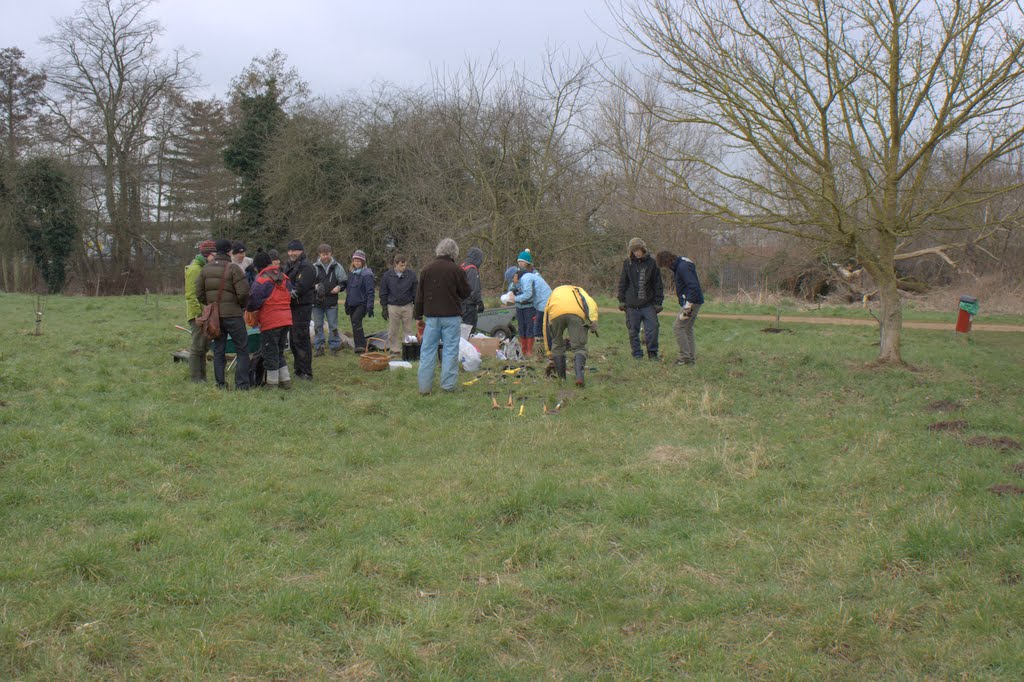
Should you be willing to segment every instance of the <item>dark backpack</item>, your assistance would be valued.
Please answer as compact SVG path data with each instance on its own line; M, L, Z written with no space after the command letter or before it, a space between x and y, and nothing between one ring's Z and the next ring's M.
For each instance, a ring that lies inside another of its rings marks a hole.
M258 387L266 385L267 381L267 372L263 356L261 352L255 352L250 355L249 374L249 383L250 387Z

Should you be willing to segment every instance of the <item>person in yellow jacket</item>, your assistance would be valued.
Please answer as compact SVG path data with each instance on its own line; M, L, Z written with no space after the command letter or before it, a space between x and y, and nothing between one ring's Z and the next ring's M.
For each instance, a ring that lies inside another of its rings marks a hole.
M569 285L557 286L552 292L544 308L543 323L543 335L546 351L551 358L556 375L562 379L566 379L566 344L563 336L568 333L569 348L574 353L575 384L580 387L584 385L588 332L597 334L598 318L598 306L594 299L581 287Z
M197 296L197 280L202 269L215 251L215 242L211 240L204 240L197 245L198 253L185 269L184 282L187 320L191 331L191 342L189 360L190 379L196 383L202 383L206 381L206 358L209 345L209 339L198 328L195 322L196 318L200 316L203 307Z

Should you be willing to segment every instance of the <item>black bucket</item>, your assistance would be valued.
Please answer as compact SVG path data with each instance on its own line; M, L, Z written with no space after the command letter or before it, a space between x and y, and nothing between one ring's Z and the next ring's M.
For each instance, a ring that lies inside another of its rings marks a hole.
M418 361L420 358L420 343L415 343L405 342L402 346L402 352L401 356L402 360L407 362Z

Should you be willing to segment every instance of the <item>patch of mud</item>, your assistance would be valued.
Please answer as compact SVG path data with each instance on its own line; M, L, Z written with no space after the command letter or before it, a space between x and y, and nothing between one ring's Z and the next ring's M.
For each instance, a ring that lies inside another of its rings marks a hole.
M964 420L951 420L949 421L940 421L929 425L928 429L932 431L943 432L959 432L968 428L969 426L968 422Z
M936 412L949 412L956 411L962 407L959 403L947 400L936 400L927 405L928 410Z
M1024 476L1024 461L1018 462L1008 467L1006 472Z
M970 438L966 444L972 447L987 447L1002 451L1021 450L1023 445L1020 442L1008 437L1002 436L998 437L980 436Z
M988 491L998 495L1019 495L1024 494L1024 487L1011 484L996 484L988 488Z
M792 331L788 329L784 329L775 327L762 328L762 333L773 334L788 333L792 333Z

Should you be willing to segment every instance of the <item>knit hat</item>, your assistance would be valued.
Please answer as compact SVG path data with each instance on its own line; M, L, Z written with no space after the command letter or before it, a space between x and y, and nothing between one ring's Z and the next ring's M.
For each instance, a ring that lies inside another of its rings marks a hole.
M216 242L210 238L199 243L197 247L199 252L204 256L214 253L216 250Z
M359 259L365 263L367 260L365 252L361 249L357 249L352 255L351 260Z
M504 279L506 283L510 283L518 270L518 266L511 266L504 272Z
M220 239L215 241L215 249L217 253L229 254L231 247L231 241L226 239Z
M530 249L526 249L518 255L517 260L522 260L532 264L532 257Z
M303 243L298 239L294 239L289 242L287 246L287 250L292 251L304 251Z
M254 268L259 272L271 265L273 260L268 252L259 251L255 256L253 262Z
M231 248L231 252L233 253L246 252L246 247L243 241L233 241Z
M648 252L647 245L642 239L638 237L634 237L629 241L628 250L631 255L634 251L642 249L644 252Z

